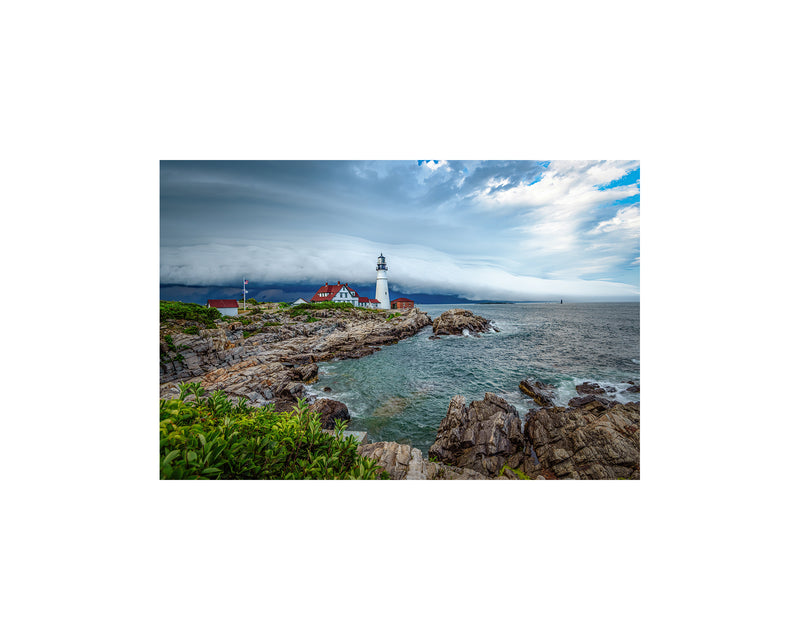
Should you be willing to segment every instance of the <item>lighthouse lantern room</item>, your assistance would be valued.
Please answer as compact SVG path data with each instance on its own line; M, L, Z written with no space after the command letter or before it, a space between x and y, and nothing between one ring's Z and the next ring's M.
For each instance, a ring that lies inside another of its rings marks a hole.
M390 309L390 301L389 297L388 286L386 258L381 254L378 259L376 269L377 273L376 290L375 298L379 301L379 308L384 309Z

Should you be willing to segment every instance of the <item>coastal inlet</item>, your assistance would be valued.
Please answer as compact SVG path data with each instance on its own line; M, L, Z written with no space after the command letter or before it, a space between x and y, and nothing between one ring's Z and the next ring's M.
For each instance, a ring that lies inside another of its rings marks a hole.
M506 400L523 415L539 406L519 389L520 380L534 379L553 386L554 405L567 407L570 400L582 392L576 388L585 383L594 383L608 400L624 403L639 401L639 303L599 303L561 304L527 303L512 304L461 305L466 309L491 320L497 331L442 336L435 340L429 325L416 334L362 358L319 362L318 380L307 387L310 394L339 400L347 405L351 416L351 429L368 432L370 442L392 441L411 445L426 454L436 438L437 430L453 396L462 395L469 401L481 399L487 390ZM422 305L420 309L436 320L450 305Z

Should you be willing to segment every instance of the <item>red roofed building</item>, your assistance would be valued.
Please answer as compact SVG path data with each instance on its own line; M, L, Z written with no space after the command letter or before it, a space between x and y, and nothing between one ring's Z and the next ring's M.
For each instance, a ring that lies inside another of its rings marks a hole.
M363 296L359 296L358 301L358 306L366 308L379 308L380 302L376 299L372 299Z
M309 302L344 302L353 304L355 307L358 303L358 293L346 283L342 285L340 282L335 285L328 285L328 283L318 289Z
M380 304L379 300L361 296L351 287L347 283L342 284L338 281L336 285L330 285L327 283L318 289L309 301L313 303L318 302L342 302L349 303L355 306L367 308L379 308Z
M391 309L410 309L414 307L414 301L404 297L400 297L395 299L396 300L391 301Z
M209 299L207 302L207 307L217 308L223 315L230 316L238 316L238 302L234 299Z

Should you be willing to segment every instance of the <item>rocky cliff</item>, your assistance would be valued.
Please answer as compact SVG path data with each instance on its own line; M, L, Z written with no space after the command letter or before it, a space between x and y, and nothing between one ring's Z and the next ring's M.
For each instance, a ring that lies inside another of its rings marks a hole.
M253 405L259 406L283 399L285 405L304 394L304 382L315 380L317 373L317 362L339 358L355 358L370 354L383 346L415 334L432 322L427 314L416 308L398 313L357 309L313 309L292 314L292 310L277 311L241 316L232 322L221 320L216 322L214 328L201 328L189 321L167 321L161 323L161 398L177 397L179 382L198 382L209 392L219 389L234 397L244 397Z
M476 471L488 477L495 477L512 469L531 478L554 479L638 479L640 474L639 459L639 403L607 405L595 402L577 408L553 407L530 410L523 424L516 409L504 400L491 393L486 393L483 400L474 401L467 407L463 397L455 396L451 401L429 455L438 462Z

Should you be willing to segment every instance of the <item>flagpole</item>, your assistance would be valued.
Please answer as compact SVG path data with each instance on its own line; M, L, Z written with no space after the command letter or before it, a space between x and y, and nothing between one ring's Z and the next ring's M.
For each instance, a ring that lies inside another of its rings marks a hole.
M246 286L246 280L243 276L243 294L244 310L246 313L246 289L245 284Z

